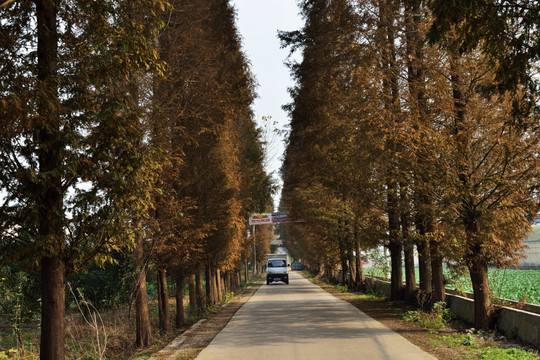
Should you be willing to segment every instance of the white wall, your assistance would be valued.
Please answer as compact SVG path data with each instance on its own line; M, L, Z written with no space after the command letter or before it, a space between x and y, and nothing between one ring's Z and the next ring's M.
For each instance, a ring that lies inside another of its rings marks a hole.
M524 249L524 254L527 258L522 259L519 265L520 268L526 268L533 267L540 268L540 225L534 225L532 228L532 232L527 239L524 240L523 244L529 248Z

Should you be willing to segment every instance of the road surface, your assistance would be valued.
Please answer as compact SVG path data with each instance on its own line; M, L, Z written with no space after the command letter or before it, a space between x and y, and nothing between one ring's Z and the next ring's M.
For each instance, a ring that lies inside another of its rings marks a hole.
M436 359L430 355L346 302L336 298L296 273L290 273L290 285L279 283L263 285L243 307L239 309L229 323L199 355L197 360L254 360L283 360L287 359L298 360L364 359L369 360L385 359L406 360Z

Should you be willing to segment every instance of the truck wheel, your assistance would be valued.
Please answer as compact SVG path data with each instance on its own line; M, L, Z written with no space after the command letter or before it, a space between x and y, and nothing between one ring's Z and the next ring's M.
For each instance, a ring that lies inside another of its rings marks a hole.
M270 285L271 283L271 281L267 279L267 285Z
M286 278L285 282L288 286L289 283L289 280L287 279Z

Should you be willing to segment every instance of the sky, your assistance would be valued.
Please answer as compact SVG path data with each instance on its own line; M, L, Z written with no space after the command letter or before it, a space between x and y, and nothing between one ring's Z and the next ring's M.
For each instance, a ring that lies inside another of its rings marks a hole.
M289 70L284 63L289 55L289 49L280 49L280 43L277 36L278 30L285 31L300 30L303 25L303 20L300 15L296 0L230 0L237 13L236 25L242 39L243 50L250 64L251 70L258 84L256 91L258 96L252 107L258 124L267 133L266 140L268 142L267 159L265 166L267 173L272 173L280 186L279 171L281 165L284 149L284 135L279 135L272 130L286 130L289 122L288 115L281 107L292 102L287 89L295 85L290 76ZM278 207L280 191L274 197L274 206ZM264 121L262 117L272 117L268 120ZM299 55L295 55L295 59L299 60Z

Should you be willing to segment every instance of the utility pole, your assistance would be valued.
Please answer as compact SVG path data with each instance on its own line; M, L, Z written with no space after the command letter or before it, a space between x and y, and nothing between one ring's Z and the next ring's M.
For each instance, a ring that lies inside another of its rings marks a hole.
M255 225L252 225L253 231L252 230L254 242L253 243L253 266L254 276L258 273L257 268L257 263L256 244L256 229Z

